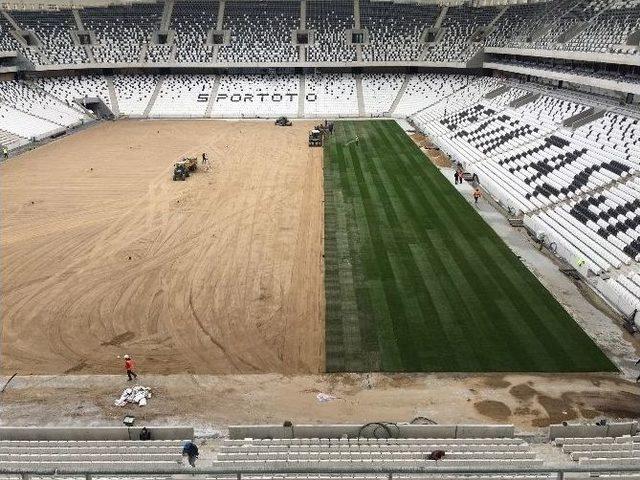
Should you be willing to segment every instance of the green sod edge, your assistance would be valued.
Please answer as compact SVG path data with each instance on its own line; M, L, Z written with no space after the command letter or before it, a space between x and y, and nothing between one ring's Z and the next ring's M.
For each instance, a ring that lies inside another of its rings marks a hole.
M428 159L395 121L391 120L336 121L335 133L327 138L324 148L326 344L326 368L328 372L538 372L542 373L579 372L617 372L616 368L581 328L468 202Z

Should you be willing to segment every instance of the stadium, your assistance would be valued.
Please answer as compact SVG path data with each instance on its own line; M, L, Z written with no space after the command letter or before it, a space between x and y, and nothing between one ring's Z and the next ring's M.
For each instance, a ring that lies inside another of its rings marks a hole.
M640 341L640 3L636 0L98 0L17 0L0 4L0 261L0 480L39 479L161 480L188 477L259 480L410 480L603 478L616 480L640 478Z

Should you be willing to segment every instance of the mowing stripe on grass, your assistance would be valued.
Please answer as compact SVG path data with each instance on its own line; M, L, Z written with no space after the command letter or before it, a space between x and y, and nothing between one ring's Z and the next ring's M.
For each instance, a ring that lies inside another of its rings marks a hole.
M335 131L325 146L325 208L326 362L328 371L538 371L542 372L615 371L615 367L470 205L428 160L394 121L337 122ZM352 141L357 134L359 145Z

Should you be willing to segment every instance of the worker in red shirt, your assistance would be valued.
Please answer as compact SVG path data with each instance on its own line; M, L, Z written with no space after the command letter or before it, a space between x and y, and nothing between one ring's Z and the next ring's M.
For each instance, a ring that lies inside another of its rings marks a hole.
M125 367L128 377L128 381L130 381L134 379L137 379L137 375L134 370L135 366L133 359L128 355L124 355L125 363Z

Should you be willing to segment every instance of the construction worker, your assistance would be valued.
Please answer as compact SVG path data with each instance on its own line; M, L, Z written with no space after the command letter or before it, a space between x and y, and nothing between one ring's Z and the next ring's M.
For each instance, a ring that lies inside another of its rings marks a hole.
M477 186L473 194L474 202L476 204L477 204L482 195L480 190Z
M5 160L8 159L8 148L7 146L3 146L3 157Z
M128 381L130 381L134 379L137 379L137 375L134 370L135 366L135 364L132 358L128 355L124 355L125 363L125 367L128 377Z
M195 467L196 465L196 460L199 455L198 447L192 442L187 442L183 447L182 455L188 457L188 462L190 466Z

